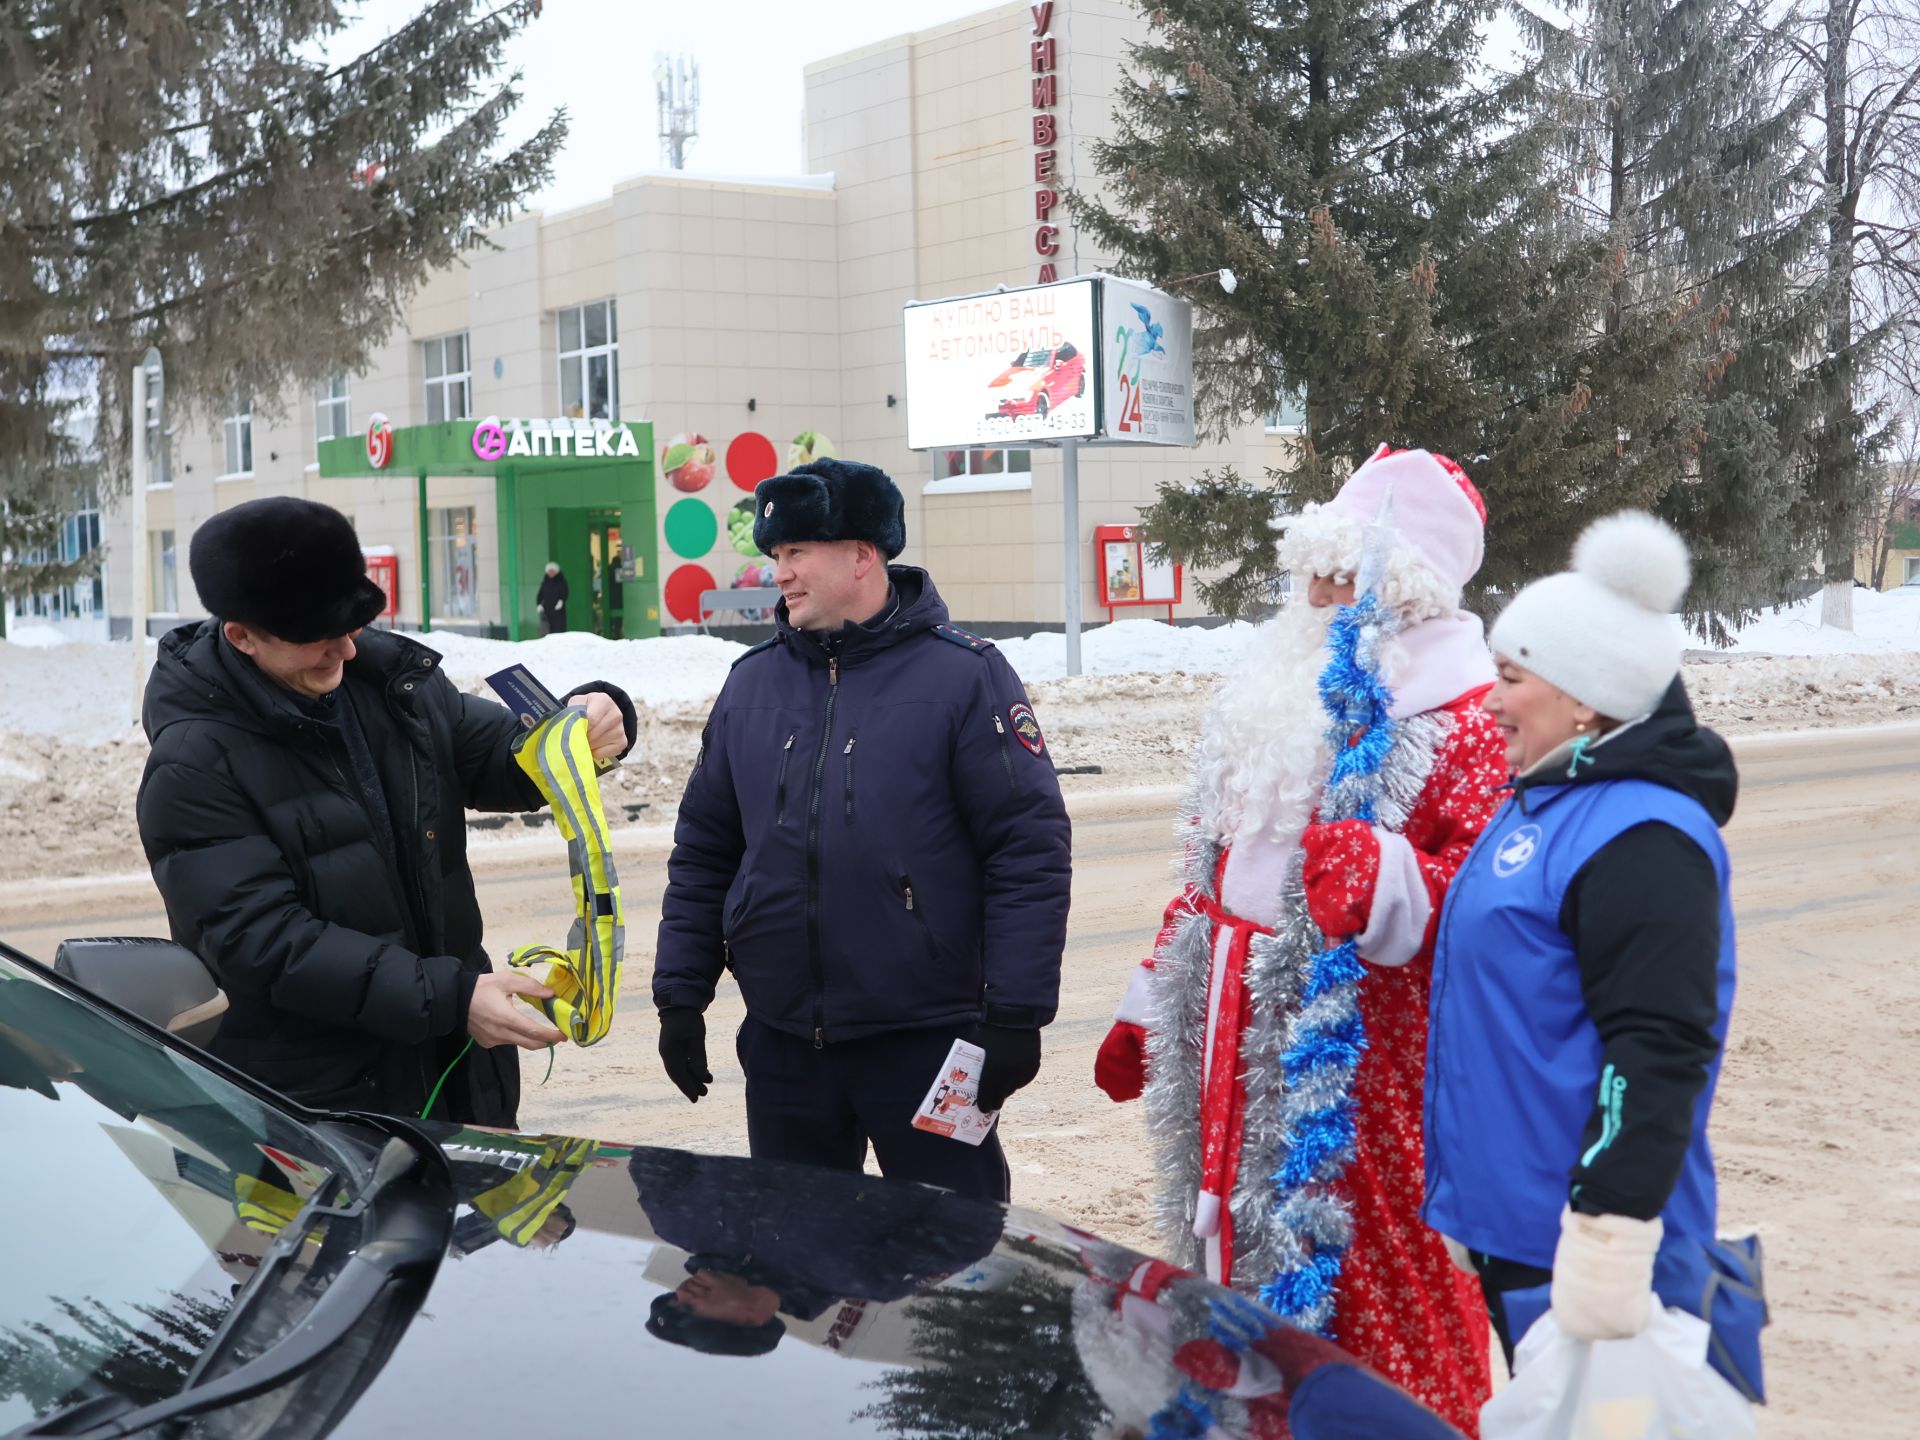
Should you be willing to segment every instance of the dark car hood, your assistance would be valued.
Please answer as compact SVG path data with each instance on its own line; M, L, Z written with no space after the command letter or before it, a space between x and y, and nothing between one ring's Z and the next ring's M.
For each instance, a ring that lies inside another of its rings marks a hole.
M1289 1410L1295 1436L1446 1437L1458 1434L1329 1343L1293 1330L1217 1287L1036 1213L966 1200L942 1191L803 1167L552 1137L439 1130L462 1199L455 1239L418 1317L335 1435L606 1433L683 1436L895 1436L955 1434L1091 1437L1116 1418L1119 1433L1145 1433L1155 1413L1182 1395L1209 1408L1225 1434L1252 1434ZM781 1297L774 1327L704 1322L665 1299L695 1270L731 1275ZM1253 1401L1203 1387L1187 1376L1230 1350L1247 1376L1265 1375L1269 1393Z

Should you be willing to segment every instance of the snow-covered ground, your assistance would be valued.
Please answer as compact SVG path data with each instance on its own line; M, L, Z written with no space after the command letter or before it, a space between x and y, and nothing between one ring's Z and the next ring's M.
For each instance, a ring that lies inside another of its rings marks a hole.
M0 879L135 869L142 863L132 809L148 748L132 714L133 655L129 645L88 642L27 631L0 651ZM1066 677L1062 635L1039 634L999 643L1027 684L1059 766L1098 772L1069 782L1079 787L1179 783L1219 674L1232 667L1253 627L1176 627L1133 619L1084 634L1082 676ZM1920 717L1920 586L1908 595L1855 592L1856 630L1848 636L1818 628L1818 599L1760 618L1728 652L1690 654L1687 681L1703 721L1729 732L1799 729ZM464 690L486 694L485 675L520 662L557 693L596 677L622 685L639 703L641 737L635 753L603 783L610 810L655 821L669 820L695 753L706 711L744 645L701 635L616 643L575 633L515 644L439 633L418 637L443 653L445 673Z

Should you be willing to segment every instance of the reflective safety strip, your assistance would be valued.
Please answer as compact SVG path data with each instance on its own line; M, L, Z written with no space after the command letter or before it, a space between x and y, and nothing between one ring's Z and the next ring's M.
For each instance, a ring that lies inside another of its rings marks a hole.
M557 1137L546 1144L532 1164L515 1174L511 1179L476 1195L472 1202L475 1209L492 1221L504 1239L522 1248L531 1242L555 1211L596 1152L596 1141Z
M516 761L548 801L567 844L576 915L564 951L545 945L521 946L512 952L507 963L514 968L547 967L539 981L555 993L550 1000L521 999L538 1009L577 1045L589 1046L604 1038L612 1026L624 947L624 919L617 877L583 707L571 707L552 713L519 738L515 746Z

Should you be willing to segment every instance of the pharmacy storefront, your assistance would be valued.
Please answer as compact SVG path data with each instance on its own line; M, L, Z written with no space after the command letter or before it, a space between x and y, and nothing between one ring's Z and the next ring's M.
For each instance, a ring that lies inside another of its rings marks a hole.
M556 562L568 583L567 628L614 638L648 638L661 632L656 473L650 424L488 418L395 428L376 414L364 434L325 441L318 446L318 479L353 483L350 504L373 574L389 591L388 623L419 629L462 628L524 640L540 634L536 597L548 562Z

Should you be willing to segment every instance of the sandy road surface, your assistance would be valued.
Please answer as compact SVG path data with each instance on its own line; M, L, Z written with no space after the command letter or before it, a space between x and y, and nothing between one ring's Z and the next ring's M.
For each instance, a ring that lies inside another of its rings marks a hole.
M1732 829L1743 972L1714 1126L1726 1230L1759 1229L1766 1241L1775 1323L1768 1337L1772 1405L1762 1420L1766 1437L1907 1437L1920 1402L1920 1153L1913 1139L1912 1069L1920 1054L1920 908L1920 768L1913 758L1920 727L1737 739L1745 792ZM1091 1086L1091 1060L1113 1006L1171 891L1171 789L1075 793L1076 883L1060 1018L1048 1031L1043 1077L1011 1105L1003 1122L1017 1198L1147 1249L1154 1248L1146 1199L1151 1167L1138 1105L1114 1106ZM727 1043L743 1012L727 986L709 1014L714 1093L689 1107L658 1073L647 986L667 834L644 827L625 831L619 853L631 926L622 1026L599 1048L561 1053L549 1083L537 1083L545 1061L530 1058L521 1119L527 1128L735 1151L745 1148L740 1076ZM155 895L143 881L0 884L0 937L44 957L61 935L165 932ZM492 949L564 935L570 905L557 839L551 832L475 845Z

